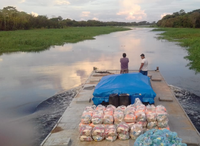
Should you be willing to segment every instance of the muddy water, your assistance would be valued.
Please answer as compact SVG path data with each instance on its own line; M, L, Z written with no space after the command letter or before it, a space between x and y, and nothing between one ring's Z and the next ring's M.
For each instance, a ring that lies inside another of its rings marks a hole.
M175 43L156 39L156 38L160 32L152 32L150 28L134 28L133 30L113 33L106 35L97 36L95 40L88 40L73 44L66 44L63 46L55 46L41 52L33 53L28 53L20 52L18 53L4 54L0 56L0 111L5 117L20 118L23 116L29 116L37 110L37 106L42 102L46 100L53 95L77 86L84 82L91 72L94 66L101 70L112 69L119 69L120 67L119 60L124 52L126 53L130 61L129 66L130 69L139 69L141 59L139 54L144 53L149 62L149 69L154 70L158 65L161 72L168 84L174 85L200 96L200 92L199 88L200 82L200 74L197 74L187 66L189 62L183 58L188 55L186 49L179 46Z

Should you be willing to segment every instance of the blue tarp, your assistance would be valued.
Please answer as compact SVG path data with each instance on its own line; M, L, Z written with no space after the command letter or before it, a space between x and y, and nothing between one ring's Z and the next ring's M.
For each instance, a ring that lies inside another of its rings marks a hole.
M106 76L102 78L95 88L93 95L94 96L93 99L92 99L95 105L101 104L103 101L108 102L109 100L109 95L115 93L120 94L125 93L129 94L131 99L131 103L133 104L135 100L135 98L140 98L141 101L144 102L154 103L154 99L156 95L156 94L153 90L150 83L150 78L147 76L145 76L140 73L128 73L126 74L119 74Z

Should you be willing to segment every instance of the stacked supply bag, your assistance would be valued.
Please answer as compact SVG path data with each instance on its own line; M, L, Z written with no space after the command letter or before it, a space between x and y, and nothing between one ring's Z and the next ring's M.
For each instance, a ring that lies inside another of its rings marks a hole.
M103 122L103 120L105 107L106 106L98 105L94 111L93 114L92 119L92 123L95 125L102 124Z
M169 129L168 122L168 115L165 107L161 105L156 106L152 105L148 105L146 106L141 102L139 98L136 98L134 104L127 106L127 107L123 105L116 108L115 106L109 105L106 107L102 105L94 106L87 106L83 112L81 119L81 123L79 124L80 138L81 141L89 141L93 140L97 141L101 141L105 139L109 141L114 141L118 138L121 140L126 140L130 138L135 140L142 134L152 129Z
M146 106L143 104L142 103L139 98L136 98L135 100L135 104L134 104L136 108L135 114L136 118L136 120L137 124L141 124L144 129L146 129L147 124L145 110L146 112Z
M112 142L116 140L118 135L117 133L116 126L114 125L107 125L105 128L105 139Z
M118 125L117 130L118 134L118 138L121 140L128 140L129 138L129 126L124 122L122 122Z
M90 124L91 122L94 110L96 107L97 106L87 106L83 112L83 113L81 117L81 123L84 124Z
M157 117L155 118L157 118L158 126L159 129L165 129L163 128L168 129L169 129L168 123L169 119L168 121L168 115L165 107L161 105L158 105L156 108L156 113Z
M125 116L124 115L124 120L127 124L128 122L130 126L132 124L130 123L135 123L136 122L135 111L135 106L133 105L129 105L126 109L126 110L124 114Z
M135 124L131 127L130 134L131 138L135 140L135 139L143 133L143 126L140 124Z
M146 107L146 111L147 123L148 121L147 126L147 130L154 129L158 129L157 124L157 120L156 116L157 118L156 111L156 107L153 105L149 105Z
M84 141L88 142L93 141L92 136L92 127L88 125L84 125L79 128L80 137L80 141Z
M95 141L102 141L105 137L105 129L104 125L98 125L94 127L92 131L92 137L94 140Z
M124 117L124 108L123 110L124 106L123 108L119 107L114 111L114 124L118 125L119 124L123 121Z
M107 125L113 124L114 120L113 116L114 112L114 111L116 108L112 105L108 105L104 112L104 116L103 121L104 124L109 124Z

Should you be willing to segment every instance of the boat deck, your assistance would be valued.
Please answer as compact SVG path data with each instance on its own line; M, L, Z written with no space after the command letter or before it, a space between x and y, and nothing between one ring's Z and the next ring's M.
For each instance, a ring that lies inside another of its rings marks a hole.
M78 129L82 113L86 106L94 104L91 101L94 88L98 83L102 77L107 75L114 74L119 74L119 70L109 70L105 72L101 71L93 71L91 75L73 100L51 132L41 144L41 146L94 146L92 145L99 146L134 146L134 140L128 140L124 141L118 140L111 142L105 140L101 142L80 142L78 138L79 138L79 133ZM170 131L177 132L178 136L182 139L184 143L188 144L188 146L196 146L200 145L200 135L190 120L185 112L180 105L178 101L171 90L159 71L149 71L148 73L151 80L151 84L153 89L157 95L155 98L155 106L160 104L165 106L169 115L169 121ZM129 71L132 72L137 72L135 71Z

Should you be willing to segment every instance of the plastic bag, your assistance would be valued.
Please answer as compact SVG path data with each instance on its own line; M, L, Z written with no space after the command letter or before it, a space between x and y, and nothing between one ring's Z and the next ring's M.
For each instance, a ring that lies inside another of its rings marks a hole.
M146 128L147 126L147 121L143 122L138 122L136 123L142 125L143 128Z
M124 113L125 115L128 114L134 114L136 109L134 108L136 107L127 107L127 108Z
M105 106L102 105L98 105L96 108L96 110L100 110L104 111L106 109Z
M132 107L130 108L135 108L135 104L131 104L126 107L129 108Z
M92 123L95 124L102 124L103 122L103 112L99 112L95 113L92 117Z
M92 123L88 125L91 126L93 128L96 126L98 126Z
M105 137L105 127L102 125L97 125L99 126L95 126L92 131L92 136L95 141L102 141Z
M162 105L158 105L157 107L156 105L156 112L167 112L166 108Z
M156 115L157 113L157 117L156 118L158 122L167 121L168 121L168 114L165 112L157 112Z
M143 133L143 128L141 124L136 124L132 126L130 132L130 134L131 138L135 140L135 139Z
M129 125L124 122L122 122L118 125L117 130L118 134L118 138L121 140L128 140L130 137L129 132L130 128Z
M114 115L114 123L117 124L121 123L122 122L124 118L124 114L123 111L119 110L115 110Z
M114 141L117 139L117 135L115 136L110 136L106 137L106 140L109 141L113 142Z
M85 124L81 122L79 124L79 131L81 127L86 125L90 126L90 124Z
M117 109L122 110L124 113L126 109L126 106L122 105L120 106L118 106Z
M81 123L86 124L90 124L92 119L93 111L88 112L90 111L84 111L81 117Z
M145 112L146 110L146 106L142 104L137 106L136 107L136 111L139 112Z
M168 120L166 120L158 122L158 127L160 128L164 128L168 127Z
M146 112L146 117L148 122L155 122L157 118L157 114L154 112L148 112L147 114Z
M113 105L109 105L108 104L107 109L110 108L112 108L114 112L114 110L117 108Z
M146 113L147 113L151 112L152 114L152 112L155 113L156 113L156 107L153 105L147 105L146 108Z
M136 121L136 116L134 114L130 113L128 114L126 114L124 118L124 121L128 123L132 123Z
M135 122L133 123L125 123L129 126L129 130L134 124L137 124Z
M92 123L96 125L97 124L102 124L103 123L103 119L101 115L93 115L92 119Z
M153 129L157 127L157 121L153 121L155 122L148 122L147 125L148 130L149 129Z
M135 114L137 123L138 122L145 122L146 120L146 114L144 112L140 112L136 111Z
M104 113L104 111L102 110L94 110L93 113L93 115L98 114L103 115Z
M130 137L129 133L125 134L119 133L118 136L119 140L128 140Z
M105 139L112 142L116 140L117 138L117 133L116 126L114 125L108 125L110 126L106 126L105 129Z
M113 115L114 113L114 109L112 108L106 108L104 112L105 115Z
M93 141L92 137L91 136L87 136L83 135L79 137L80 141L85 142L89 142Z
M142 105L142 103L140 99L138 98L136 98L135 101L134 105L135 105L136 108L138 105Z
M80 136L84 135L87 136L91 136L92 131L92 127L88 125L85 125L81 126L79 130Z
M129 127L125 122L121 122L117 127L117 132L122 134L126 134L129 133Z
M114 119L112 115L106 114L108 115L104 115L103 122L105 124L113 124Z

